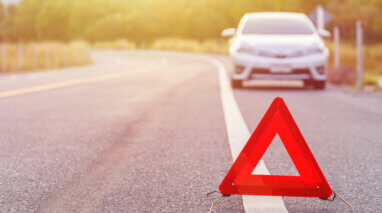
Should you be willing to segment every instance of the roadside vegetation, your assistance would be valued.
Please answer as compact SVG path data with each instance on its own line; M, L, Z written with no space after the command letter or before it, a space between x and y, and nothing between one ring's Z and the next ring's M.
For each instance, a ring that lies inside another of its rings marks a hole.
M90 45L86 42L80 41L67 42L69 43L57 42L17 42L19 43L12 42L8 42L0 44L0 72L6 73L20 71L20 72L32 70L54 69L72 66L84 65L85 64L90 63Z
M357 73L356 68L357 62L357 58L355 42L351 42L347 41L340 43L340 67L334 69L333 44L331 41L326 41L326 45L328 46L330 52L329 65L330 69L329 76L329 80L335 83L342 84L351 84L351 85L356 83ZM378 43L376 44L366 44L363 48L363 60L364 78L364 82L366 85L377 84L379 80L382 76L382 43Z
M114 41L98 41L93 43L93 48L100 49L125 49L129 50L142 49L146 49L167 51L183 51L199 53L228 54L228 45L227 41L223 39L218 40L207 40L201 41L194 39L167 38L166 38L160 38L162 39L157 39L151 42L145 42L137 43L124 39L118 39Z
M111 1L99 0L77 0L73 1L63 0L21 0L20 4L8 6L5 11L0 4L0 24L2 28L0 32L0 38L7 40L61 40L65 41L83 39L91 42L124 38L136 42L153 41L159 38L178 38L202 40L219 39L221 30L231 27L236 27L243 14L250 12L269 11L290 11L308 14L319 4L323 5L332 15L332 20L326 28L330 29L334 26L340 26L342 40L354 39L355 33L355 24L358 19L363 21L365 40L368 43L382 42L382 1L378 0L286 0L198 0L194 1L184 0L115 0Z

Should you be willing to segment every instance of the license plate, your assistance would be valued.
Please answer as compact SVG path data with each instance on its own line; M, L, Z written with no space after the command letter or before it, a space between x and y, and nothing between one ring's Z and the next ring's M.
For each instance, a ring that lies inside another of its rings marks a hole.
M291 65L287 64L274 64L272 65L271 66L270 72L271 71L273 73L290 73L292 70Z

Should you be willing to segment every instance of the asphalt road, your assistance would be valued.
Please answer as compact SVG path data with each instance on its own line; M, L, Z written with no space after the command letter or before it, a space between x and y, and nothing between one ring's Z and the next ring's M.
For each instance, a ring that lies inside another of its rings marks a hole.
M119 51L93 51L93 65L74 68L25 74L0 75L0 180L0 212L208 212L211 203L218 195L207 197L206 193L217 188L233 161L227 135L221 100L218 73L215 66L200 57L189 54L140 51L135 52ZM350 89L331 86L323 91L305 89L298 86L259 86L255 83L243 89L234 90L235 98L250 131L254 130L274 97L283 97L301 130L332 189L353 205L357 212L379 212L382 208L382 95L377 93L362 93ZM312 198L282 197L288 212L350 212L349 208L338 199L333 202ZM271 174L297 175L296 171L279 139L275 139L264 157L264 161ZM223 198L214 208L215 212L245 212L241 195ZM224 64L229 72L231 68L229 58L221 56L212 56Z

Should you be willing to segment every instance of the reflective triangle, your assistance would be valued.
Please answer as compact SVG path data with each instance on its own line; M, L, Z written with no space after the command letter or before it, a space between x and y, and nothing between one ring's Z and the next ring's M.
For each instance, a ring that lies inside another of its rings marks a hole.
M276 97L239 155L222 182L219 187L219 191L223 194L258 195L315 197L327 198L332 195L332 191L323 174L293 118L282 98ZM276 134L279 135L300 176L264 175L255 175L251 174L269 146Z

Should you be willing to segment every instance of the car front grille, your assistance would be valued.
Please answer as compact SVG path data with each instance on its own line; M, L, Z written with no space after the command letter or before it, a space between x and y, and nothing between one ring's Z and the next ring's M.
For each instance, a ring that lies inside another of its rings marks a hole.
M277 74L272 72L268 69L264 69L254 68L251 70L251 74ZM294 69L290 72L286 73L281 73L284 74L310 74L310 70L308 69Z

